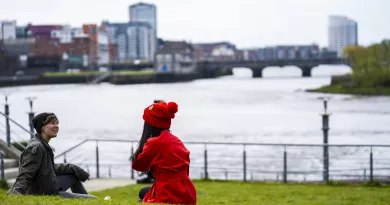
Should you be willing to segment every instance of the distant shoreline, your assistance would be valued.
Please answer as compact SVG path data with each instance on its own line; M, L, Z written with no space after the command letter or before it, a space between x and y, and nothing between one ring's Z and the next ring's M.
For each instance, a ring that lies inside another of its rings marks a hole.
M113 73L108 76L103 80L98 83L103 82L110 83L114 85L138 84L159 83L167 83L184 82L191 81L204 78L204 77L197 73L176 74L170 73L160 73L140 71L124 71L122 72L117 72ZM89 84L103 73L98 72L94 72L88 73L89 72L79 73L64 73L56 72L54 73L46 73L39 76L28 77L4 80L0 80L0 88L4 87L8 87L36 85L49 85L72 84ZM211 77L213 78L222 77L220 76L230 75L230 73L219 73Z
M340 84L336 84L334 85L329 85L318 88L312 89L308 89L305 91L310 92L322 93L335 94L349 94L354 95L373 96L390 96L390 88L385 87L369 88L371 87L366 88L354 87L346 87Z

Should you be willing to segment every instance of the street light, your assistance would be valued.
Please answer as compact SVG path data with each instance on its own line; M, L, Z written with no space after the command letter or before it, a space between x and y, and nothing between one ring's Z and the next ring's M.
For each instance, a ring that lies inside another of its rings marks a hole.
M329 115L327 111L328 105L328 101L332 98L328 97L321 97L317 98L323 101L324 111L324 112L322 115L322 120L323 140L323 180L327 182L329 181L329 158L328 141L329 123L329 119L330 113Z

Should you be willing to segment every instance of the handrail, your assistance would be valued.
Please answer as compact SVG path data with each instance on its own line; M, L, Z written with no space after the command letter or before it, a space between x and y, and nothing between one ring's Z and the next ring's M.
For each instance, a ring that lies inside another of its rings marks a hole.
M242 142L210 142L202 141L204 142L196 141L183 141L184 144L203 144L224 145L247 145L268 146L312 146L316 147L320 146L339 147L390 147L390 144L311 144L295 143L297 144L291 143L262 143ZM107 142L138 142L138 140L115 139L99 139L89 138L88 141L95 141L100 142L98 141Z
M35 134L29 131L29 130L25 128L21 125L8 116L2 112L0 112L0 114L7 118L8 119L20 128L30 134L34 135Z
M66 153L71 151L80 146L90 140L88 139L87 139L83 141L64 151L60 154L54 157L54 159L56 159L66 154Z
M383 144L308 144L296 143L298 144L290 143L257 143L245 142L247 143L241 142L243 143L237 142L199 142L193 141L187 142L183 141L184 144L194 144L215 145L227 145L248 146L270 146L291 147L322 147L326 146L331 147L382 147L390 147L390 144L387 145ZM60 154L55 157L55 159L56 159L75 149L85 143L89 141L102 142L122 142L135 143L139 142L137 140L115 139L99 139L89 138L91 139L86 139L83 141L64 151Z

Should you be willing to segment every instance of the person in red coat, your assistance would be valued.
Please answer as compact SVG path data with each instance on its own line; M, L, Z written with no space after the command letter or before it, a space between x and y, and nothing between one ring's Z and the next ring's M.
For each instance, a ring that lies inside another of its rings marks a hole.
M131 158L132 162L132 168L137 171L144 172L151 171L155 178L155 181L151 187L146 187L141 190L139 195L143 203L185 204L196 204L196 190L192 182L189 177L190 151L184 145L181 140L170 132L171 121L174 117L178 110L178 105L174 102L159 102L151 105L145 108L143 118L145 122L142 135L137 149Z

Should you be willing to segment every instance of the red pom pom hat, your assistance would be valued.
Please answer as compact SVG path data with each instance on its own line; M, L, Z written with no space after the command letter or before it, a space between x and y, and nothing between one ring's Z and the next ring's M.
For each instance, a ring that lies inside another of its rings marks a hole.
M144 113L143 117L144 121L154 127L159 128L164 128L169 129L171 125L171 119L173 119L178 111L178 105L174 102L168 102L170 103L162 102L158 102L160 103L155 103L151 105L150 105L144 109Z

